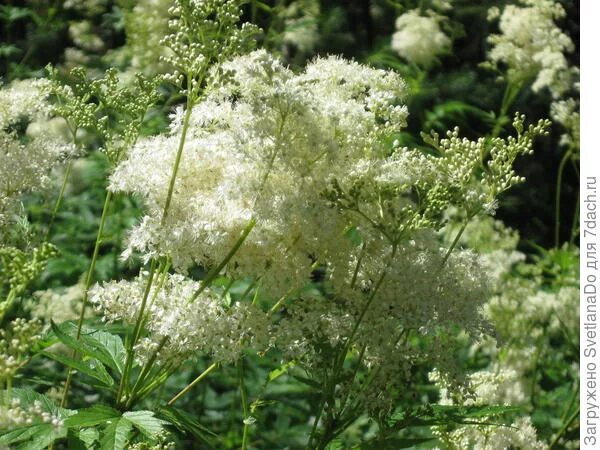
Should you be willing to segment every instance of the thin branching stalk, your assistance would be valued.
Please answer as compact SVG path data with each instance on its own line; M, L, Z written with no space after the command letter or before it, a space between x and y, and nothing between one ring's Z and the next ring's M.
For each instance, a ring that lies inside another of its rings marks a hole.
M148 360L144 365L132 389L128 399L126 400L125 404L127 408L131 406L134 402L140 392L145 389L144 384L153 367L154 363L156 360L160 352L164 347L168 340L168 336L164 336L159 343L159 344L154 350L151 356Z
M247 237L254 227L256 223L255 219L251 219L247 226L243 230L241 235L232 248L221 262L211 270L203 280L199 288L194 293L190 300L190 303L196 300L200 295L219 274L220 272L227 264L239 249L246 239Z
M580 406L579 404L569 419L561 428L554 438L548 448L551 450L556 447L560 439L569 428L575 420L579 417L580 410Z
M89 293L89 289L91 285L100 248L102 241L102 237L108 213L112 199L112 192L107 190L96 238L91 262L87 272L85 281L81 312L77 324L76 339L79 340L81 335L84 320L88 302ZM61 400L60 407L65 407L67 403L67 399L72 377L72 370L69 366L67 370L67 374ZM75 356L75 351L72 355Z
M577 236L579 232L579 226L580 204L581 200L580 198L580 194L578 191L576 205L572 221L569 243L571 246L574 245Z
M242 443L241 450L245 450L247 449L249 434L249 409L246 389L244 379L244 362L243 358L240 358L237 363L238 376L243 416L243 428Z
M561 201L562 186L563 180L564 170L567 163L571 157L572 151L569 149L563 156L560 162L557 177L555 195L555 223L554 238L555 248L558 248L560 244L560 223Z
M463 234L470 221L470 216L462 225L450 246L447 250L442 260L440 267L440 269L444 267L450 256L453 250L454 250Z
M333 402L333 397L335 393L335 387L339 374L343 367L344 362L351 347L353 341L367 312L384 280L387 275L387 269L384 269L375 285L352 330L334 364L331 376L325 388L326 395L323 396L316 414L309 438L307 449L311 449L315 438L319 422L324 410L325 406L328 402ZM393 244L390 260L394 259L397 249L397 244Z
M152 261L140 308L136 321L133 334L127 353L126 361L122 377L121 378L117 394L117 403L120 403L123 395L129 383L129 376L133 363L135 352L135 346L141 333L141 328L145 312L145 308L153 282L156 266L155 261Z
M183 121L182 130L177 152L170 180L166 199L161 220L161 224L164 225L166 221L173 194L178 171L180 165L187 134L192 110L192 101L189 96L188 98L185 115Z
M52 212L45 235L44 242L48 242L50 237L51 231L62 203L68 182L72 169L72 160L69 160L66 166L64 175L59 194Z
M508 82L505 89L499 114L495 122L491 135L492 138L498 137L503 127L504 123L508 118L507 114L511 106L516 99L521 89L521 83Z
M167 402L167 405L171 406L178 400L188 392L197 384L200 382L214 370L218 367L218 363L213 363L204 371L176 395Z

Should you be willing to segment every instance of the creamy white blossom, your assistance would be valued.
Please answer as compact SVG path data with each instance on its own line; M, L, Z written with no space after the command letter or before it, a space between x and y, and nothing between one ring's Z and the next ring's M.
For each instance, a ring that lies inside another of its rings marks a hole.
M550 0L521 0L516 4L510 4L505 6L500 16L499 23L500 34L494 34L489 37L489 41L492 46L487 57L494 63L504 63L508 69L508 79L515 82L521 82L533 79L532 89L535 93L547 87L554 98L558 98L573 87L578 70L571 68L565 54L574 51L574 45L570 37L557 26L556 21L566 16L561 4ZM501 13L495 8L490 16L493 20Z
M571 148L575 151L578 151L580 147L580 111L579 100L574 98L566 98L552 103L550 113L553 120L561 125L565 129L565 133L561 135L560 144Z
M544 450L548 449L548 445L538 439L536 431L529 417L523 417L516 420L508 426L463 426L452 432L441 437L442 442L446 443L449 448L453 448L479 450L504 450L508 449L531 450Z
M434 135L427 140L438 156L389 144L385 139L404 127L407 111L402 102L405 91L403 80L394 72L378 70L336 57L318 58L297 75L263 50L222 63L213 74L204 99L191 110L188 123L186 111L178 108L172 116L170 133L140 140L111 176L109 190L138 194L146 205L145 215L130 234L126 256L139 251L146 261L168 256L179 274L196 265L221 269L229 279L251 279L265 300L274 302L270 313L241 314L238 321L253 331L250 339L238 330L232 349L221 349L213 338L230 327L220 324L236 310L223 310L209 289L191 302L198 283L180 275L171 275L164 290L164 311L153 311L150 305L149 337L140 340L139 353L157 350L158 336L168 336L174 355L200 350L217 355L222 351L231 356L216 359L234 360L242 341L259 352L267 335L270 345L281 350L286 361L296 361L318 378L331 369L333 358L350 340L352 351L361 352L361 365L374 371L370 386L355 394L368 409L390 413L395 398L412 393L404 388L413 382L412 368L419 364L432 364L458 382L457 349L491 332L480 310L490 294L490 285L478 255L471 251L449 250L435 233L443 227L447 209L460 209L468 218L494 210L496 196L522 180L511 167L517 156L531 153L533 137L544 132L545 121L524 129L522 116L515 117L516 138L469 141L452 130L443 140ZM143 278L132 282L108 283L92 292L91 298L108 319L132 321L143 291ZM184 132L188 131L168 213L163 214L174 161ZM305 292L316 268L323 270L324 295ZM203 315L197 312L198 305L205 305ZM468 337L457 332L457 324ZM203 325L205 320L220 326Z
M262 277L262 285L279 296L293 286L300 287L308 280L315 257L331 252L331 239L338 235L342 241L346 223L330 208L321 195L330 179L352 177L360 160L381 148L379 140L383 133L403 126L406 109L395 102L403 96L404 84L398 76L334 58L314 61L301 75L295 75L262 50L223 65L223 71L230 73L230 81L214 88L206 100L193 109L189 134L175 186L175 191L165 226L160 224L167 186L181 131L178 113L172 126L173 134L140 141L111 177L111 190L141 193L147 204L148 213L133 232L129 242L129 250L142 250L149 257L167 254L172 256L176 267L184 269L195 263L213 266L225 257L251 219L256 220L256 225L228 267L232 273ZM275 276L264 277L273 268Z
M45 80L20 80L0 90L0 227L13 222L17 213L18 205L22 195L29 192L40 192L50 184L52 169L56 168L67 158L76 154L75 147L65 139L64 122L49 121L51 116L51 106L47 99L49 92L49 82ZM53 125L47 127L47 132L39 132L40 127L46 128L46 125ZM23 129L24 124L26 129L24 134Z
M392 36L391 48L409 62L425 67L430 66L435 60L440 55L449 49L451 42L450 38L440 29L440 18L434 15L428 16L424 16L420 14L419 10L410 10L400 16L396 20L396 31Z
M141 339L136 348L137 358L143 362L159 345L163 338L168 338L159 354L159 362L183 359L198 352L209 354L215 361L224 362L235 361L246 346L262 351L268 348L268 324L266 315L253 305L246 303L236 303L229 307L217 292L205 291L199 298L192 299L200 284L181 275L166 275L162 281L154 285L147 298L145 313L148 317L147 326L148 334ZM107 322L121 320L131 324L136 322L141 306L147 281L144 275L132 281L113 281L94 286L90 291L90 301Z

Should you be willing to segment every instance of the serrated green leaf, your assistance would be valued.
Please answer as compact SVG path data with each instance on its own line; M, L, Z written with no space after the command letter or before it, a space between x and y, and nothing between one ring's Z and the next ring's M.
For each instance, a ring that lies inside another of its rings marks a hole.
M104 429L100 443L100 450L123 450L127 443L133 424L128 420L122 417L112 422Z
M90 427L107 422L107 421L121 417L121 413L117 410L108 406L102 405L96 405L92 407L80 410L75 414L67 418L64 423L67 428L78 427Z
M25 442L16 447L15 450L45 450L53 441L66 437L67 431L63 428L56 428L54 425L46 423L39 426L38 431Z
M131 411L123 413L123 417L130 421L137 428L143 433L148 436L153 437L162 432L164 427L168 422L165 421L154 416L154 412L142 410L143 411Z
M51 323L52 330L59 340L68 347L82 354L100 361L105 365L122 374L126 356L126 352L124 346L120 337L103 331L84 331L77 340L72 334L76 335L76 325L70 322L59 325Z
M182 410L171 406L167 406L159 409L158 414L182 432L192 434L197 439L208 445L211 448L215 448L216 444L214 438L218 438L218 435L198 422L196 418Z
M47 357L63 364L79 371L99 381L106 386L111 387L115 384L113 379L99 360L95 359L79 360L57 353L44 351L40 353Z
M58 428L49 423L38 423L40 422L9 431L0 435L0 446L5 446L9 445L11 448L23 450L40 450L44 449L55 440L66 436L66 431L63 427Z
M69 429L67 434L68 450L95 450L96 446L95 444L99 438L99 432L97 428L85 428L81 429Z
M101 355L102 355L102 358L98 358L107 365L115 370L120 374L122 374L126 358L126 351L120 336L103 331L95 331L93 332L82 336L82 341Z
M0 435L0 445L5 445L12 444L24 441L36 435L39 431L40 427L47 424L35 424L35 425L14 430L12 430Z

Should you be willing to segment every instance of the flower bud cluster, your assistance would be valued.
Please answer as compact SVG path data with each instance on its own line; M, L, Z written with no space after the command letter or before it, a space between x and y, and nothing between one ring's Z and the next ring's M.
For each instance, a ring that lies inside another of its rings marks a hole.
M18 428L35 424L44 423L53 425L57 429L63 427L63 420L56 415L48 412L44 410L40 401L36 400L31 405L26 407L21 405L21 401L17 398L13 398L8 405L4 405L0 404L0 430L13 430Z
M249 23L245 23L240 27L236 26L242 13L240 0L175 0L173 6L169 10L169 14L174 18L169 21L169 27L172 32L166 36L162 41L171 51L168 55L162 56L162 60L174 68L175 72L169 78L177 82L187 79L188 84L184 88L187 95L194 99L200 92L209 68L214 64L244 52L251 45L252 37L258 33L258 28Z
M38 276L45 267L49 259L57 254L57 250L55 246L49 243L44 243L39 247L35 248L28 252L23 251L13 247L5 246L0 247L0 286L8 286L14 293L18 294L23 291L28 284Z
M71 85L63 85L55 79L52 84L52 92L59 100L53 111L68 122L74 139L77 131L83 129L93 131L101 140L102 149L107 155L110 161L115 164L137 140L144 117L149 107L156 103L159 97L157 89L163 78L159 76L149 78L139 74L135 74L135 82L125 86L120 80L116 69L108 69L103 78L90 79L83 68L79 67L70 71ZM51 75L55 75L51 68Z
M26 361L30 354L31 350L41 338L42 328L41 322L37 320L27 320L23 318L17 318L8 324L6 328L0 330L0 380L4 380L8 378L12 378L21 366Z

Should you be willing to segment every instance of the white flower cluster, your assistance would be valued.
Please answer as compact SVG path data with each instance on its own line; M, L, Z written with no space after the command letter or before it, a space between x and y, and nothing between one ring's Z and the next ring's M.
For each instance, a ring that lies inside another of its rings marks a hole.
M528 416L524 416L517 419L509 425L473 425L461 426L450 432L434 428L434 433L447 448L455 449L502 450L513 448L524 450L545 450L549 447L537 438L537 433ZM451 388L446 384L444 379L438 371L430 372L430 379L438 385L441 395L440 404L449 405L458 403L462 405L511 405L522 404L526 396L523 387L519 382L521 379L519 374L512 370L499 369L494 371L483 370L470 375L467 383L468 389L457 395L456 391L449 395ZM500 419L491 416L487 418L483 417L479 420L498 423Z
M331 298L315 297L305 294L291 304L275 330L275 345L283 350L286 359L298 361L312 373L329 369L333 352L347 341L368 301L363 292L373 289L373 281L377 275L387 271L387 275L378 288L376 297L362 319L362 326L354 338L356 350L363 349L363 363L374 371L369 385L362 386L359 400L370 410L390 411L399 397L410 395L411 391L405 388L414 382L412 368L418 364L433 364L450 376L457 373L455 349L462 345L453 331L456 324L471 334L473 340L490 331L478 312L488 292L485 274L480 268L475 255L469 252L454 252L444 268L440 270L443 254L433 233L424 232L400 247L392 259L383 247L363 252L359 269L353 273L352 269L343 277L334 272L330 275Z
M436 57L448 50L452 40L440 29L440 17L432 14L431 16L424 16L420 14L419 10L410 10L398 17L396 21L396 31L392 36L391 48L409 62L427 68L435 61Z
M57 416L43 410L42 405L40 401L34 401L29 407L23 407L19 398L12 398L8 405L0 404L0 430L13 430L25 426L42 423L52 424L56 429L63 427L63 420Z
M59 124L55 133L40 134L36 132L50 117L51 107L46 98L49 92L49 82L45 80L20 80L0 90L0 228L14 219L15 210L22 195L29 192L42 190L49 185L51 170L56 167L66 158L76 153L74 146L66 144ZM30 134L27 128L28 124L32 130Z
M435 370L430 373L430 380L436 382L440 390L440 404L445 405L461 404L466 406L479 405L500 405L511 406L523 404L526 398L526 388L521 381L520 376L516 371L509 369L498 368L495 370L483 370L472 373L468 375L466 384L458 391L449 386L439 372Z
M564 146L569 147L576 151L578 151L580 147L580 111L579 100L574 98L567 98L552 103L550 112L553 120L562 125L565 130L565 134L561 135L560 144Z
M516 281L511 281L504 284L504 292L500 295L493 297L485 307L485 314L494 325L501 339L511 339L511 345L491 352L498 351L498 367L514 370L525 383L529 376L535 368L535 356L542 349L552 348L551 341L554 337L559 336L563 337L565 330L577 330L579 325L579 312L578 307L579 291L577 287L564 286L556 292L546 292L535 283L520 283ZM567 338L578 341L576 337L567 336Z
M561 286L549 289L542 275L544 270L532 264L525 264L525 255L515 250L518 242L517 234L491 218L475 219L464 231L461 242L479 253L486 273L490 276L494 293L483 307L484 314L496 331L496 339L487 339L473 346L470 352L484 355L492 360L486 372L515 374L513 389L501 389L494 401L498 403L519 403L517 391L531 385L530 375L535 371L536 358L543 352L552 348L552 341L558 339L574 340L571 345L577 345L578 335L564 336L565 330L576 330L579 326L579 295L577 274L562 274ZM511 271L518 270L527 272L527 277L511 277ZM449 235L446 239L452 239L453 231L445 230Z
M508 426L496 426L498 425L484 426L471 425L461 427L451 433L440 436L440 440L446 444L447 448L482 450L504 450L508 449L531 450L548 450L548 445L543 442L538 440L537 433L529 417L521 417Z
M9 127L22 120L31 120L40 119L49 114L50 106L45 99L49 91L50 81L43 79L29 79L14 81L8 86L3 87L0 91L0 130L5 131Z
M161 40L169 33L169 9L174 5L174 0L137 0L130 10L124 10L124 24L126 36L126 45L124 49L127 57L131 58L132 71L140 71L147 75L151 75L166 72L166 65L160 62L160 59L168 54L169 50L161 44Z
M555 21L565 16L565 12L561 4L550 0L519 0L519 5L506 5L502 13L495 7L490 12L490 18L494 19L500 16L499 26L501 34L493 34L488 38L492 46L488 56L493 64L502 63L508 67L508 79L515 82L521 82L535 78L532 88L535 93L547 87L555 99L559 97L572 88L578 73L577 69L570 67L564 53L574 51L574 45L571 39L556 25Z
M262 50L223 65L230 78L227 83L214 88L206 101L195 107L169 213L164 227L159 224L181 129L176 116L172 135L156 137L139 142L111 177L111 190L140 193L146 201L149 213L132 233L129 243L130 250L142 250L147 258L170 254L176 267L184 269L195 263L210 267L223 260L252 218L256 225L228 267L229 273L261 278L263 287L275 295L282 295L291 287L300 287L309 281L313 261L342 250L346 223L322 198L322 192L332 178L350 179L370 165L369 159L384 151L379 140L382 134L403 126L406 109L395 102L403 96L404 84L397 75L375 70L334 58L320 59L309 65L304 73L296 76Z
M198 352L211 355L218 362L234 362L241 354L243 348L248 346L260 351L268 348L268 325L267 316L258 308L246 303L237 303L229 307L219 294L205 290L201 296L192 301L192 297L199 287L199 283L179 275L166 275L162 282L155 283L147 298L147 306L145 310L148 317L146 328L149 334L140 340L136 349L138 359L142 362L159 346L163 338L168 338L158 357L158 362L180 360ZM123 320L131 324L136 322L144 295L147 279L144 275L132 281L113 281L94 286L90 291L90 300L107 321Z
M50 324L50 322L61 323L71 320L75 320L79 317L84 290L81 284L59 289L50 289L34 292L34 299L27 305L30 312L33 317L42 321L46 324Z
M516 264L525 260L525 255L515 250L519 241L519 236L518 232L507 227L500 221L488 216L477 216L471 220L463 232L460 242L465 244L480 255L480 261L492 285L494 292L498 292L505 281L505 277ZM464 220L459 211L449 211L447 224L441 232L444 238L449 244L457 234Z
M87 52L98 52L103 50L105 45L104 41L101 38L94 30L92 22L85 20L74 22L69 25L69 34L75 45Z
M63 6L64 8L76 11L80 13L89 17L100 14L106 11L108 0L65 0Z

